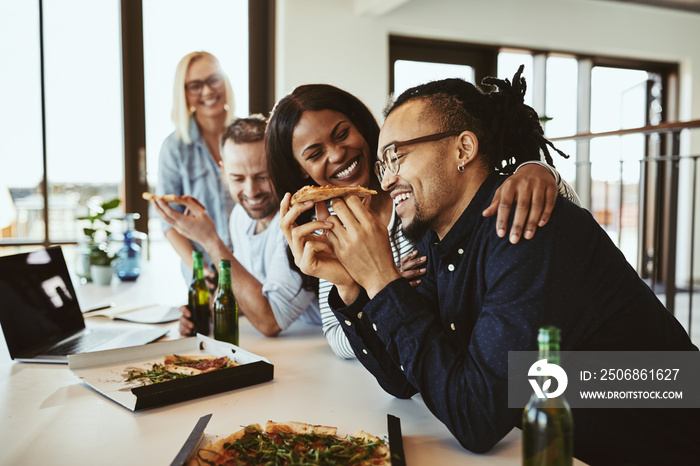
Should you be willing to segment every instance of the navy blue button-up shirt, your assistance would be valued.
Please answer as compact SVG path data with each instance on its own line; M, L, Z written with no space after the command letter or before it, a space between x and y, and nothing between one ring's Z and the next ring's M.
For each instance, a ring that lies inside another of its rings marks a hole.
M333 289L328 299L358 358L388 392L403 399L419 392L428 407L450 430L465 448L477 452L488 451L514 427L520 427L522 410L507 408L508 351L536 351L538 328L551 324L561 328L562 350L628 350L697 350L677 320L667 311L588 212L560 197L547 225L537 230L534 238L514 244L496 235L495 217L484 218L481 214L504 179L494 175L485 181L464 213L441 241L430 231L416 247L427 259L427 273L415 290L404 278L396 279L369 301L365 292L347 308ZM667 465L669 447L680 460L700 456L697 441L687 442L699 434L700 410L628 410L574 410L575 456L595 464L664 460Z

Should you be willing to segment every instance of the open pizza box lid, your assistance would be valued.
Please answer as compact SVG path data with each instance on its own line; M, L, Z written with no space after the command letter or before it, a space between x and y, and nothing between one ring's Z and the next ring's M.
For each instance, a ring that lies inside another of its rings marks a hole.
M126 348L77 354L68 356L69 369L88 385L102 394L129 409L135 411L172 404L253 385L272 380L274 367L267 359L249 352L235 345L218 341L199 334L193 337ZM162 364L165 356L175 354L185 356L205 355L218 357L227 356L239 366L149 385L144 385L138 380L126 382L129 370L149 370L154 363Z

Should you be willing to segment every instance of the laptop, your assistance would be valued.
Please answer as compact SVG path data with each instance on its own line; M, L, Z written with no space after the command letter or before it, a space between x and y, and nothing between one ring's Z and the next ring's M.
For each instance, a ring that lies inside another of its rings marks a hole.
M156 340L167 333L167 329L152 327L145 329L86 328L81 309L72 283L61 247L56 246L33 252L0 257L0 321L10 355L12 359L25 362L67 363L67 355L78 353L142 345Z

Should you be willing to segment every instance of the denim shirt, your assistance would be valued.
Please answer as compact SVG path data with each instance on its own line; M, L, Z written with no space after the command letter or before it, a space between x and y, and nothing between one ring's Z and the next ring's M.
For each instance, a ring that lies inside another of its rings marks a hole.
M191 117L189 127L189 133L192 143L186 145L174 132L165 139L160 152L159 161L157 194L191 195L201 202L209 215L213 220L218 234L222 241L231 249L231 242L228 223L231 211L235 203L231 197L219 166L214 160L204 140L201 135L196 121ZM192 242L193 248L203 252L205 267L212 261L201 245ZM191 271L182 263L182 270L183 276L188 283L191 278ZM161 218L162 229L164 233L173 227ZM184 212L184 206L171 203L172 207L180 212Z
M522 410L507 408L507 351L537 351L537 328L548 324L561 328L562 350L601 351L686 351L697 350L680 324L663 306L588 212L559 197L548 225L538 229L533 238L514 245L496 235L495 218L481 216L502 181L494 175L484 182L469 206L442 240L429 231L415 247L427 258L427 273L414 290L404 278L395 279L370 300L364 290L355 302L345 307L334 286L328 299L357 357L386 391L404 399L418 393L432 413L441 420L465 448L477 452L487 452L512 429L520 426ZM679 462L700 457L700 409L574 409L575 457L592 464L653 463L670 464L666 449L671 444Z

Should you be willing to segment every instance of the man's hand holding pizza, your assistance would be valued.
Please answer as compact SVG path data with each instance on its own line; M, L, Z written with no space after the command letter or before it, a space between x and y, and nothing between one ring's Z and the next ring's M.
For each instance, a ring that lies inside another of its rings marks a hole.
M213 221L202 204L195 198L188 195L176 196L176 200L169 199L165 196L153 196L148 199L154 202L154 206L159 215L172 226L181 235L202 245L210 253L217 250L223 254L227 248L225 244L219 238ZM204 267L204 274L208 288L212 291L216 288L216 272L208 267ZM170 207L169 202L175 202L186 207L185 212L181 213Z
M189 196L180 196L181 200L178 203L186 207L185 213L181 213L170 207L168 203L160 198L153 199L154 205L156 210L160 216L175 228L177 232L191 240L200 244L206 248L210 244L214 241L218 240L214 223L203 206L196 198Z
M402 276L394 261L387 229L375 215L357 197L351 196L345 199L334 199L332 205L335 215L326 220L333 225L327 236L335 254L340 262L357 283L366 290L368 296L372 298L389 283ZM349 303L341 292L341 297L348 305Z

